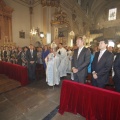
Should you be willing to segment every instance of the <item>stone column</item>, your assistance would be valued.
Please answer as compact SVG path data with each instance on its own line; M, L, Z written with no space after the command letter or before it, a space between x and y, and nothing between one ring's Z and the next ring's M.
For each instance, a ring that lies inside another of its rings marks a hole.
M51 19L51 9L53 8L49 7L43 7L43 31L45 35L45 37L43 39L43 44L47 44L47 40L46 37L47 33L51 33L51 23L50 25Z
M30 17L30 32L32 28L32 17L33 11L33 7L29 7ZM32 35L30 35L30 44L32 44Z

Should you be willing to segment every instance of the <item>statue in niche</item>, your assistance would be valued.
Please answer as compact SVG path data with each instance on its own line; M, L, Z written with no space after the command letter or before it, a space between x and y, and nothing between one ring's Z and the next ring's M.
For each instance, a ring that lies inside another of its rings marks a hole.
M58 37L64 37L64 35L62 31L60 31Z
M76 14L75 10L74 9L72 16L72 20L75 21L76 21L76 17L77 19Z
M77 0L77 2L81 7L82 1L82 0Z

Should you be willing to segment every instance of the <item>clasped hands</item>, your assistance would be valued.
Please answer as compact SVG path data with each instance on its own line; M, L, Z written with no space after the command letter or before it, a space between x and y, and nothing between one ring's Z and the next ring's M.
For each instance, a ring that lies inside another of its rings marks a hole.
M97 73L95 71L93 74L93 78L96 79L98 78Z
M77 70L74 66L74 68L72 68L73 73L77 73L78 72L78 68Z
M35 61L30 61L31 64L35 63L33 62Z

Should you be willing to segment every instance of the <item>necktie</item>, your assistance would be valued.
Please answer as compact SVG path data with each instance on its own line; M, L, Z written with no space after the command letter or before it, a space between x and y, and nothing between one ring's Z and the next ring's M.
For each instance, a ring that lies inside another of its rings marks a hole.
M31 49L31 55L33 59L33 51Z
M100 59L101 58L103 53L101 51L98 58L98 63Z
M81 50L81 49L78 50L77 58L77 60L80 54Z

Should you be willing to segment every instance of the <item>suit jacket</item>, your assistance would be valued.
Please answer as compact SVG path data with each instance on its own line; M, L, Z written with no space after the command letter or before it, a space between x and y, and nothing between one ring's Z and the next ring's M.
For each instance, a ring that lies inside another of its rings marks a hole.
M36 64L37 58L37 51L35 50L33 50L33 56L32 58L31 53L29 49L26 53L26 58L29 64L31 62L29 61L34 61Z
M6 58L7 58L7 53L6 49L3 53L3 57Z
M22 65L22 61L21 57L22 51L21 51L19 52L18 53L16 58L17 60L17 64Z
M120 53L118 53L114 62L113 67L115 73L113 78L116 84L119 83L120 83Z
M88 49L84 47L80 53L77 59L78 51L80 49L76 49L74 52L72 59L72 69L74 67L78 69L77 76L78 74L79 78L83 78L87 76L87 68L90 62L90 57L91 53L89 49L88 51Z
M113 54L106 50L102 56L101 57L98 63L98 59L100 52L101 51L97 52L96 53L92 63L92 73L94 70L97 74L98 78L96 79L99 84L106 84L104 83L108 82L109 78L109 73L112 67L114 56Z

